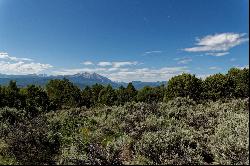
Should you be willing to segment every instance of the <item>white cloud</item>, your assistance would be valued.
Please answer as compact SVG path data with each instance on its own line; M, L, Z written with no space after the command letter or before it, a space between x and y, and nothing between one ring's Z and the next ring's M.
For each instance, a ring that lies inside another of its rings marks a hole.
M136 65L139 63L135 61L130 62L132 61L127 61L113 62L103 61L101 62L100 62L96 65L104 67L109 66L113 66L113 68L119 68L123 66L127 66Z
M220 70L221 68L220 67L213 66L208 68L211 70Z
M204 80L208 77L212 75L213 74L199 74L195 77L200 78L203 80Z
M124 72L125 71L129 71L129 69L127 68L120 68L119 70Z
M0 55L0 59L2 59L0 62L0 73L7 74L37 74L52 67L52 65L32 62L30 62L34 60L27 58L19 58L7 55L9 54L7 53L1 52Z
M111 71L118 71L120 69L116 67L113 67L106 70Z
M5 52L0 52L0 59L8 60L13 61L34 61L32 59L26 58L19 58L7 55L9 54Z
M176 75L180 74L184 72L189 72L188 67L174 67L152 68L138 68L138 62L134 61L113 61L115 62L102 61L97 64L97 66L88 67L84 68L79 68L51 70L51 75L70 75L85 72L93 73L95 72L107 77L114 81L123 81L127 82L135 80L146 81L165 81ZM9 74L37 74L43 72L43 73L47 70L53 67L52 65L26 61L25 62L26 58L9 58L8 53L1 53L0 64L0 73ZM88 65L94 64L90 61L86 61L82 63ZM135 67L131 68L134 64Z
M217 56L217 57L222 56L229 54L229 52L220 52L216 53L212 52L214 53L210 52L212 53L206 53L206 55Z
M190 58L184 57L182 58L175 58L174 60L178 61L177 64L187 64L193 60Z
M220 33L222 34L218 34L210 35L206 36L200 39L196 39L197 41L196 46L188 48L185 48L184 51L191 52L214 52L227 51L232 48L243 43L248 41L249 40L245 33L240 33L242 34L236 33Z
M249 65L242 66L236 65L234 67L241 69L247 68L248 69L249 69Z
M27 63L22 61L16 62L12 62L0 61L0 73L9 74L36 74L52 67L53 66L49 64L33 63L35 62Z
M112 62L113 66L113 67L118 68L123 66L127 66L136 65L139 63L135 61L133 62L126 61L128 62L124 61L126 62Z
M106 74L106 76L112 80L117 81L123 81L128 82L137 80L144 81L166 81L170 79L172 77L179 74L186 72L190 71L186 68L188 67L162 67L164 68L155 69L145 68L141 68L132 70L115 72L114 73Z
M87 65L94 65L94 63L90 61L85 61L80 64Z
M100 62L96 65L101 66L111 66L113 64L110 62L102 61L104 62Z

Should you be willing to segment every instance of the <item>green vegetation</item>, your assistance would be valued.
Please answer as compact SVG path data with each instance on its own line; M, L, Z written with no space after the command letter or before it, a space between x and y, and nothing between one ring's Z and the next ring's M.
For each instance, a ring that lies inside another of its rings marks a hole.
M166 100L172 99L178 97L189 97L197 101L197 100L201 99L201 95L203 91L202 86L202 80L195 77L195 75L187 74L184 73L184 74L173 77L168 83L166 95ZM204 87L205 89L205 86Z
M226 74L216 74L201 80L190 74L184 74L174 77L169 81L167 86L151 87L145 87L138 91L130 84L126 87L114 89L110 86L94 85L81 90L67 80L50 80L45 89L32 85L21 89L16 86L15 82L11 81L8 86L0 86L0 164L133 164L249 164L249 86L249 69L242 70L233 68Z

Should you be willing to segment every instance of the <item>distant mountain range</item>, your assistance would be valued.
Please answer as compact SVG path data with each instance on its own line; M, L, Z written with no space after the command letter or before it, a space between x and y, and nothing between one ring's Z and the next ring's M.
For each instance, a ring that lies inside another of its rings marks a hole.
M76 85L81 88L83 88L87 86L90 86L97 83L99 84L106 85L110 84L111 85L115 88L122 86L126 87L128 83L122 82L116 82L112 81L106 77L100 75L96 73L90 73L84 72L86 73L80 73L72 75L65 75L49 76L44 74L40 74L16 75L12 75L0 74L0 85L7 85L11 79L16 81L18 86L20 87L24 87L30 84L40 85L41 86L45 86L48 82L49 80L56 79L61 79L65 78L68 79ZM132 81L133 84L136 89L139 89L145 86L150 86L154 87L159 85L166 84L166 81L150 82Z

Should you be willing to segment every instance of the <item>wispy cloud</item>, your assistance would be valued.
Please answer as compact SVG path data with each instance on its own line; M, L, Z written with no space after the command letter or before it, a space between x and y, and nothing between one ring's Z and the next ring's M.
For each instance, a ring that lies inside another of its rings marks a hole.
M209 55L218 56L222 56L227 54L229 53L225 51L227 51L234 47L243 43L249 41L249 40L245 33L220 33L222 34L218 34L210 35L206 36L200 39L196 39L197 43L195 44L196 46L188 48L183 49L184 51L191 52L217 52L217 54L211 54Z
M182 57L184 58L175 58L174 60L178 61L177 62L177 64L187 64L192 61L192 59L187 57Z
M229 52L220 52L216 53L212 52L210 53L206 53L206 55L216 56L220 57L218 56L223 56L229 54Z
M80 64L87 65L94 65L94 63L90 61L85 61Z
M5 53L1 52L0 55L0 60L1 58L0 65L0 73L9 74L36 74L53 67L53 66L49 64L45 64L32 62L30 62L34 60L27 58L18 58L13 56L9 56L8 53Z
M213 66L208 68L211 70L220 70L221 68L220 67Z
M147 51L142 54L144 56L149 55L147 56L151 55L160 54L164 52L160 50L154 50L152 51Z
M160 50L156 51L148 51L144 53L146 54L159 53L160 53L164 52Z
M113 72L113 71L117 71L121 69L116 67L110 67L112 68L108 68L107 70Z
M236 58L231 58L230 60L231 62L236 61Z
M127 66L136 65L139 63L135 61L118 61L120 62L117 61L113 62L103 61L101 62L100 62L96 65L104 67L107 66L113 66L115 68L119 68L123 66Z

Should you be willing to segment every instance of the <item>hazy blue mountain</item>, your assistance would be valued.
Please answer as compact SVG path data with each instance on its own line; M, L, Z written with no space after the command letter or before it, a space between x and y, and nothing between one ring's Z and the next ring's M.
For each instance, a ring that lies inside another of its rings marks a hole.
M139 89L144 87L145 86L149 86L153 87L162 85L166 85L166 81L162 81L152 82L146 82L136 81L132 81L132 83L136 89Z
M106 77L100 75L96 73L90 73L84 72L86 73L80 73L72 75L64 75L50 76L43 74L38 74L40 75L35 74L21 75L12 75L0 74L0 85L7 85L11 79L16 81L18 86L23 87L28 86L26 85L33 84L43 86L47 84L49 80L54 79L61 79L65 78L68 79L76 85L82 88L87 87L85 86L90 86L97 83L99 84L106 85L110 84L115 88L122 86L126 87L128 83L122 82L116 82L112 81ZM166 82L148 82L134 81L132 82L136 89L139 89L145 86L158 86L162 84L166 84Z
M133 86L137 89L140 89L146 86L149 86L154 87L162 85L166 85L167 82L165 81L148 82L136 81L132 81ZM119 82L117 83L125 87L129 84L124 82L123 82Z

